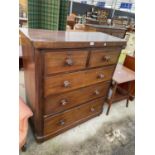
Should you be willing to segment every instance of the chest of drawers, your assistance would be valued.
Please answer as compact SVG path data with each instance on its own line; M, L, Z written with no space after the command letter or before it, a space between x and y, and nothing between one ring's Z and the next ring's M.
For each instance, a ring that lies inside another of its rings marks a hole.
M20 31L22 45L24 69L24 73L26 93L27 102L34 114L31 120L32 127L34 131L35 137L38 142L42 142L65 131L102 113L105 98L106 98L113 74L121 49L125 46L126 42L122 39L116 38L106 34L98 32L68 32L31 29L21 28Z

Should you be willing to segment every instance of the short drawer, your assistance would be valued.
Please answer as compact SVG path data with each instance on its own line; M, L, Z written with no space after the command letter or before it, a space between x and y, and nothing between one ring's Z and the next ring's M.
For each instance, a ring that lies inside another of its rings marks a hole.
M56 73L68 71L76 70L85 68L87 59L88 51L79 51L75 50L71 51L70 50L68 51L63 51L53 52L49 52L45 53L45 73L46 75Z
M97 99L82 105L69 110L59 114L44 119L44 133L45 135L49 134L53 134L57 132L59 132L64 129L69 127L70 126L79 122L82 120L87 119L92 116L96 114L97 113L101 113L103 108L102 108L104 103L104 99L102 98L98 99Z
M102 50L93 50L91 53L89 64L89 67L91 67L104 66L109 65L116 64L118 60L118 58L120 54L120 48L106 48Z
M111 80L113 74L114 68L115 70L115 65L113 66L103 67L96 69L90 69L85 71L81 71L70 73L66 73L61 75L57 75L49 77L45 77L44 94L45 97L50 96L48 95L56 94L60 93L65 92L79 88L87 86L105 81Z
M97 98L101 97L105 97L109 88L110 84L109 80L108 82L105 82L97 84L82 88L74 90L73 91L60 94L52 95L46 98L44 104L44 114L47 115L56 113L61 112L70 108L74 107L91 100Z

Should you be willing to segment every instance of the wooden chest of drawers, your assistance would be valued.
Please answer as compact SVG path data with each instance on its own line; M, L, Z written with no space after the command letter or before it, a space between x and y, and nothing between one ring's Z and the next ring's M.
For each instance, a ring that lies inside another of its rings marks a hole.
M20 32L22 44L23 57L25 81L26 93L27 102L31 108L34 114L33 118L31 119L31 123L34 130L35 136L38 142L42 142L65 131L102 113L104 101L107 95L108 90L111 83L111 79L121 50L126 44L124 40L113 37L103 33L97 32L55 32L47 30L27 29L21 28Z

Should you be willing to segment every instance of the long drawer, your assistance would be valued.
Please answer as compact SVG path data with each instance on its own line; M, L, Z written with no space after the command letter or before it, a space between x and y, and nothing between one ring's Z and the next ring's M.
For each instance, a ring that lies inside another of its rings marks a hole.
M94 84L105 81L111 80L113 74L114 68L115 70L115 65L113 66L103 67L95 69L85 70L86 71L81 71L70 73L63 74L61 75L57 75L49 77L45 77L44 94L45 97L52 94L56 94L72 90L83 87L88 86L92 84Z
M91 53L90 57L89 66L90 67L104 66L109 65L116 64L121 51L120 48L113 48L107 47L109 48L101 49L93 50Z
M70 126L90 117L97 114L98 113L102 112L102 111L104 100L103 98L100 98L87 103L72 109L56 115L51 117L45 118L44 121L44 134L46 135L50 134L54 134L61 131L62 130L69 127Z
M45 73L46 75L56 73L62 72L75 70L82 69L86 67L86 63L87 59L88 51L84 50L73 50L63 51L59 50L58 52L53 52L53 51L45 53Z
M46 98L44 104L44 114L47 115L57 113L68 109L74 107L91 100L97 98L101 97L105 97L107 93L110 84L109 80L108 82L105 82L97 84L82 88L74 90L70 92L63 93L54 95L52 95Z

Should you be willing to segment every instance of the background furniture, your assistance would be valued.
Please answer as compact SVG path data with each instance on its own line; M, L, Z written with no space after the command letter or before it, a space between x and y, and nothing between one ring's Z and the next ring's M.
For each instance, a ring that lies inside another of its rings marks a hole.
M86 24L86 26L85 24L86 30L91 30L89 29L94 30L99 32L103 32L120 38L124 38L126 33L126 28L124 28L116 26L101 25L90 24Z
M112 24L116 26L118 26L125 27L129 25L130 21L131 20L127 17L114 17L112 20Z
M126 41L100 32L85 32L55 31L32 29L20 29L22 44L23 57L25 76L25 82L27 101L35 115L31 121L34 130L35 136L38 142L44 141L65 131L102 113L104 101L107 95L113 74L121 49L126 45Z
M23 63L22 52L22 48L20 44L19 49L19 69L23 68Z
M86 24L99 24L99 20L88 17L86 19Z
M70 29L74 29L74 26L76 22L75 20L76 16L75 14L71 14L71 15L67 17L67 25L68 25L72 28Z
M127 106L128 106L129 99L130 97L131 86L132 82L135 80L135 75L134 71L131 70L123 65L119 64L118 63L114 73L113 78L112 86L111 87L109 91L108 98L107 103L108 101L108 105L107 114L108 116L112 103L122 100L127 99L126 107ZM125 89L122 89L124 88L119 85L124 84L125 82Z
M33 114L29 107L27 106L21 98L19 98L19 146L20 150L22 148L24 152L26 148L24 146L26 142L26 140L28 129L28 120Z
M124 61L123 65L128 68L135 72L135 57L134 56L126 55L125 61ZM129 92L130 94L130 98L128 99L133 100L135 96L135 81L136 80L130 82L130 88ZM127 90L128 88L128 84L126 83L122 83L124 84L120 84L119 86L124 89Z
M19 24L21 28L23 25L23 24L27 24L28 19L23 17L19 17Z

